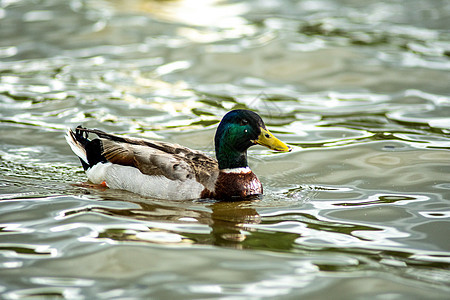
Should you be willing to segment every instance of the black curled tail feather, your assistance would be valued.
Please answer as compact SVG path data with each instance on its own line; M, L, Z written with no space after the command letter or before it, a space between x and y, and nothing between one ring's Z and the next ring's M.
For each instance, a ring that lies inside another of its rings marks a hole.
M89 129L84 128L78 125L74 132L73 130L69 130L69 136L73 143L68 140L69 144L73 148L73 144L74 144L83 151L86 155L80 155L75 151L74 151L79 157L84 170L88 169L100 162L104 163L107 162L106 158L102 155L103 151L103 147L101 139L97 139L89 140Z
M86 128L85 128L80 125L78 126L77 126L74 133L73 134L76 141L85 147L90 141L88 138L89 136L89 132L86 131Z

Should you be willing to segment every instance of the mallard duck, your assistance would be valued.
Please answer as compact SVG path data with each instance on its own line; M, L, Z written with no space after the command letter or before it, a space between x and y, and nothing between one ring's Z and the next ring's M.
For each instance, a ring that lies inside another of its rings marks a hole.
M249 167L247 161L247 149L252 146L258 144L277 151L291 151L291 148L271 134L258 114L248 110L232 110L225 115L218 126L215 136L215 142L216 160L201 152L180 145L158 141L119 136L111 134L95 129L88 129L78 126L74 132L71 128L67 132L66 139L74 153L78 156L90 182L114 189L120 189L130 191L142 195L161 199L182 200L202 198L208 198L224 200L241 199L260 195L264 192L261 183ZM89 133L97 134L97 138L89 140Z

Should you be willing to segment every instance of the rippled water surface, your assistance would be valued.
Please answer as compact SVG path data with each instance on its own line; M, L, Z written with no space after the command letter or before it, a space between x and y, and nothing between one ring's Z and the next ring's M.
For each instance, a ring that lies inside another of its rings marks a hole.
M0 299L30 297L79 299L150 298L168 299L243 298L332 299L448 299L450 292L450 2L437 0L358 1L348 0L260 1L149 1L140 0L126 1L33 1L7 0L0 3ZM262 115L271 131L295 148L292 153L277 153L256 146L249 151L250 165L265 186L265 198L253 202L171 201L144 198L128 192L87 188L75 184L87 180L76 157L72 154L63 137L65 129L79 124L112 132L169 141L214 154L212 139L219 119L232 108L249 108Z

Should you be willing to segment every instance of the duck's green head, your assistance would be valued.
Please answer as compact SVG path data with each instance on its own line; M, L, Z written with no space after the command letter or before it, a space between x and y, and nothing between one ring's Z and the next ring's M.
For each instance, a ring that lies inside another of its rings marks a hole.
M219 164L220 169L247 167L247 150L250 146L258 144L265 146L273 150L280 151L291 151L291 148L271 134L266 127L263 121L259 115L249 110L234 110L229 112L224 116L217 129L215 137L215 146L216 154Z

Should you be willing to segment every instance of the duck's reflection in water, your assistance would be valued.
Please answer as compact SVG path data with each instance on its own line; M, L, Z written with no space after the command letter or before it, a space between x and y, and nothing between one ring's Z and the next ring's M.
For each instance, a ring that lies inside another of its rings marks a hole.
M261 222L261 217L255 209L248 206L252 203L249 201L245 201L241 202L218 202L211 205L212 212L210 218L211 218L211 222L210 226L212 230L211 235L213 239L212 244L237 248L242 248L243 246L242 242L246 240L248 234L251 229L245 225L252 224L257 224Z
M99 238L107 238L116 241L131 241L154 242L160 244L174 244L178 240L186 246L187 242L198 245L210 245L223 246L242 249L245 241L252 230L248 224L257 224L261 222L261 217L253 206L258 200L252 200L228 202L188 201L164 201L148 199L134 195L128 192L108 190L102 190L93 192L101 196L101 200L94 206L88 208L65 212L65 216L93 212L117 218L121 221L125 219L134 220L134 222L119 222L115 224L113 229L109 226L102 232L97 233ZM149 237L148 232L153 234L160 233L157 240L139 237ZM165 233L169 237L166 242L164 239ZM180 239L173 239L174 235L178 235ZM116 234L120 231L127 234ZM117 203L112 205L106 203ZM117 205L119 201L122 205Z

